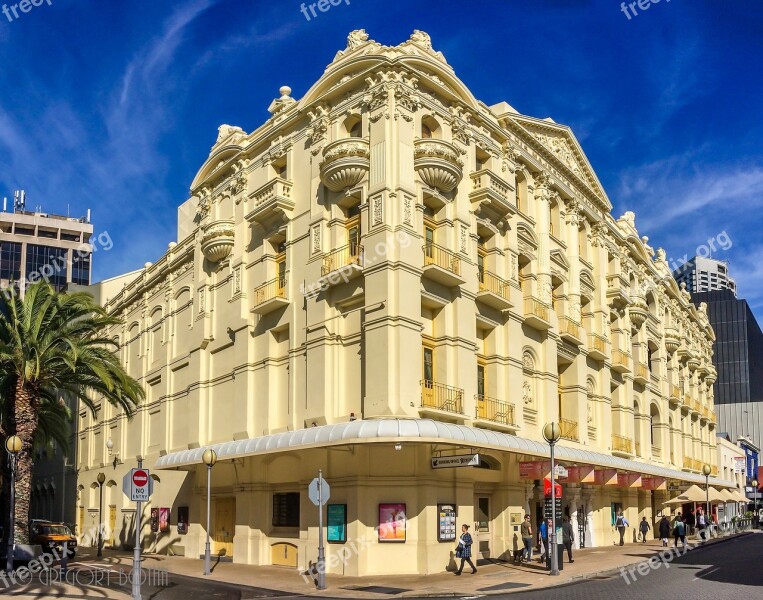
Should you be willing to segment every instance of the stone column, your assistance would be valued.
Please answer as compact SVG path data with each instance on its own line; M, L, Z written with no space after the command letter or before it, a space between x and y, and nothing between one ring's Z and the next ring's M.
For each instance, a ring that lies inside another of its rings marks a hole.
M550 307L552 300L552 292L550 258L550 204L552 197L550 178L546 173L534 173L535 183L535 195L537 211L536 229L538 237L538 254L537 265L538 299Z

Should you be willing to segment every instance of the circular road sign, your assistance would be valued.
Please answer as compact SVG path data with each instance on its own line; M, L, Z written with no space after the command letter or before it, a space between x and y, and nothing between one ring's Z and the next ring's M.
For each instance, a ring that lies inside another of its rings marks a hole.
M134 485L138 487L145 487L148 483L148 473L144 470L136 470L133 474L132 480Z

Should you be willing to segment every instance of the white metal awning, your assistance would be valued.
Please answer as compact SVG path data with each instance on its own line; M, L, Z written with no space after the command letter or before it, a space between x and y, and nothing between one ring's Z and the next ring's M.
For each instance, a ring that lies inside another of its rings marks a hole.
M219 460L241 458L304 449L371 443L428 443L498 451L508 451L539 458L550 458L550 453L548 444L500 432L441 422L429 419L389 419L358 420L266 435L255 438L219 443L204 447L172 453L160 457L155 466L158 470L188 467L202 464L202 454L207 447L215 450ZM693 483L705 483L705 477L648 463L616 457L607 454L566 446L559 442L555 448L555 458L562 462L611 468ZM710 484L720 487L731 488L737 487L735 483L710 477Z

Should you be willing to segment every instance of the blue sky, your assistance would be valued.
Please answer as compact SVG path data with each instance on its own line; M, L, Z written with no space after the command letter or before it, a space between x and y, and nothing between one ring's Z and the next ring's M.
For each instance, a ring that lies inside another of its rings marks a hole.
M633 209L640 232L675 261L725 232L733 245L715 256L729 260L741 293L763 318L763 140L763 3L751 1L664 0L627 18L615 0L514 0L470 2L404 0L349 0L308 21L295 0L48 0L11 20L0 13L0 196L24 187L30 207L80 216L90 207L96 231L108 230L115 247L95 257L94 275L100 280L156 260L175 236L176 207L187 198L190 181L207 156L220 124L227 123L252 131L269 116L266 110L281 85L289 85L298 99L321 74L352 29L365 28L373 40L386 44L400 44L415 29L424 29L474 94L489 105L504 99L522 113L567 124L573 129L614 205L615 216Z

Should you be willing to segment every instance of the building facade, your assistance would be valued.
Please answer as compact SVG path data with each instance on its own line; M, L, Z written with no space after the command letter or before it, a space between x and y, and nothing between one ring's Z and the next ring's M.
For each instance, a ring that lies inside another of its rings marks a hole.
M65 290L72 284L87 286L91 281L91 261L90 242L93 232L89 217L76 218L26 210L24 191L14 193L13 206L9 207L6 199L0 214L0 289L16 286L22 289L25 284L46 279L59 291ZM30 517L74 523L76 518L76 474L75 463L76 433L71 432L68 456L55 444L35 450L35 462L30 509ZM72 401L72 412L77 413Z
M713 386L718 420L718 430L729 434L732 439L747 438L759 449L763 444L763 333L746 300L736 298L730 290L694 294L692 300L698 305L705 304L708 316L716 336L713 346L713 363L719 375Z
M728 262L705 257L695 256L673 271L673 275L679 284L685 283L687 290L691 293L706 292L722 290L730 290L736 297L736 281L729 276Z
M670 488L704 482L702 464L710 464L714 486L735 487L718 476L711 351L713 333L705 314L674 281L662 249L655 252L637 232L632 212L614 220L609 200L568 127L519 114L505 102L489 107L475 98L422 31L398 46L383 46L356 30L319 80L297 101L286 86L269 107L270 118L252 134L224 124L179 213L178 235L164 256L134 276L94 287L105 307L125 323L111 330L129 372L144 383L148 399L130 423L107 405L95 417L79 413L79 519L84 531L98 524L97 473L106 471L105 505L112 544L131 543L135 508L122 494L120 481L140 456L156 481L148 511L169 511L167 531L145 529L145 548L197 557L203 552L206 508L205 447L214 447L220 460L212 469L213 550L244 563L305 567L316 558L318 516L306 489L321 468L330 485L328 558L350 548L346 562L330 563L330 573L436 573L448 567L457 525L472 524L477 558L504 558L521 545L519 526L525 512L542 519L549 450L540 433L545 422L559 422L562 436L555 455L568 469L562 482L563 510L579 527L578 543L608 547L615 539L614 512L623 509L631 523L658 516Z

